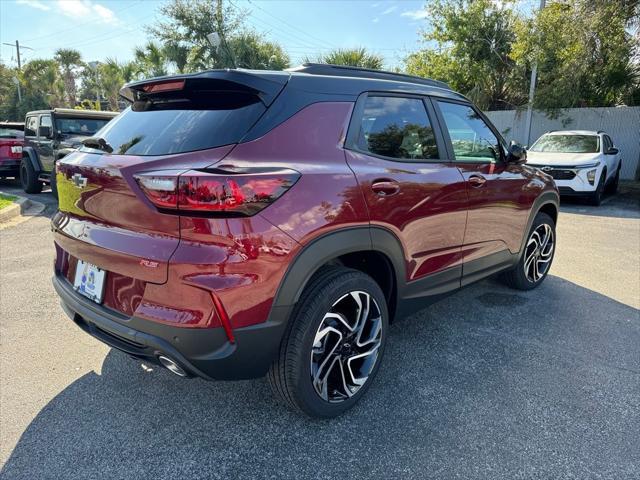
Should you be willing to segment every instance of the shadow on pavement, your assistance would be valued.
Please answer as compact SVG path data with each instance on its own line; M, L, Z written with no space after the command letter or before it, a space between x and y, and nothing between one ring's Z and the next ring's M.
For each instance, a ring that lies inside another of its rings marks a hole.
M629 218L640 219L640 182L630 182L626 181L620 183L619 190L617 194L605 196L602 204L597 207L589 205L587 198L578 197L564 196L561 199L561 212L592 216L619 218Z
M536 292L513 292L490 280L476 285L392 326L386 357L377 380L359 406L335 421L314 421L289 412L275 403L265 380L222 383L180 379L163 370L144 371L139 363L112 349L106 357L100 374L90 373L76 380L50 401L26 429L1 472L4 479L82 478L365 478L548 478L597 476L628 479L637 474L640 391L640 311L556 277L550 277Z

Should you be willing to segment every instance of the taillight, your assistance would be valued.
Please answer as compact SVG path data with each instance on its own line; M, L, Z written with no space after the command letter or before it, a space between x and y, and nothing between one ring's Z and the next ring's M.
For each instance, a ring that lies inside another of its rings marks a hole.
M152 203L162 210L176 210L180 213L199 213L226 216L252 216L273 202L294 185L301 174L291 169L259 168L260 169L215 170L194 170L178 175L167 175L162 172L149 172L135 175L135 178L143 192Z

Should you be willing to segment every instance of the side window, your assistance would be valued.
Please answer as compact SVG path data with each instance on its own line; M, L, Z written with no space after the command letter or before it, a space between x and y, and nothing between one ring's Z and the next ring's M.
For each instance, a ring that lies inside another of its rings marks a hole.
M37 117L33 116L32 117L28 117L25 126L25 136L36 136L37 124Z
M453 147L455 160L462 161L469 161L492 162L499 160L501 147L500 142L482 118L469 106L441 101L438 101Z
M40 117L40 126L45 126L52 127L52 123L51 116L47 115L44 115Z
M604 135L603 138L604 140L603 151L606 152L612 147L613 147L613 143L611 139L608 135Z
M415 98L411 98L376 96L370 96L366 100L360 127L357 146L359 150L386 157L401 159L439 159L434 131L430 122L422 100Z

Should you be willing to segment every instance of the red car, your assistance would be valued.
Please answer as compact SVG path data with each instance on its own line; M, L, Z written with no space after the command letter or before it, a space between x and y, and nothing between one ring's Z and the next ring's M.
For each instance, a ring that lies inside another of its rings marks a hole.
M22 149L24 145L24 123L14 122L0 122L0 178L9 177L19 178L19 172L20 164L22 157Z
M497 131L470 101L440 82L391 73L307 63L296 70L281 72L222 70L148 80L127 85L120 92L132 105L57 165L61 208L52 221L56 251L54 285L70 318L87 333L132 356L163 365L176 375L218 379L245 379L267 375L276 395L293 408L319 418L337 416L359 400L372 382L382 358L390 322L472 282L500 272L508 284L519 289L533 289L543 281L553 260L559 195L551 177L525 165L525 151L516 145L507 146Z

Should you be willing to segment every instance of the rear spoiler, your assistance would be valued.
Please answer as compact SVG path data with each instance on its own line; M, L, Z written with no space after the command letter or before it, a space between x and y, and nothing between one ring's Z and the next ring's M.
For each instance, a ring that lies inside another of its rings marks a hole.
M268 107L278 95L288 81L291 75L287 72L279 72L236 69L227 69L225 70L213 70L192 74L176 75L153 78L127 84L119 91L120 96L126 100L133 103L137 100L142 100L150 92L187 90L195 86L201 87L206 86L215 89L234 91L248 91L257 96L264 105Z

